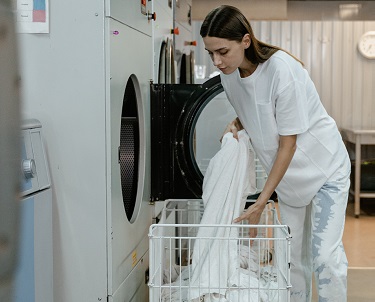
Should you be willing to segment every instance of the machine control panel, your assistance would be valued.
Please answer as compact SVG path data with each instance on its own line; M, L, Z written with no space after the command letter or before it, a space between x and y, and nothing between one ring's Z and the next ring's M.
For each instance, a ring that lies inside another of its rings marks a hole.
M22 123L21 140L21 180L22 178L21 187L21 192L22 196L26 196L50 187L50 178L48 170L47 159L46 157L42 139L42 129L41 124L38 120L32 119L30 120L26 120Z

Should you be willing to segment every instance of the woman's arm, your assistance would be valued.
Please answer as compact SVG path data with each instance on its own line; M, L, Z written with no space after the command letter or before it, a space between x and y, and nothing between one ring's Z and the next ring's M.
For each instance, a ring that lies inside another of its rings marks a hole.
M286 172L291 161L294 155L296 149L296 145L297 135L291 135L289 136L279 136L279 147L276 158L263 189L256 202L251 206L240 216L233 221L235 222L239 222L247 218L250 224L258 224L260 220L261 215L270 197L280 182Z

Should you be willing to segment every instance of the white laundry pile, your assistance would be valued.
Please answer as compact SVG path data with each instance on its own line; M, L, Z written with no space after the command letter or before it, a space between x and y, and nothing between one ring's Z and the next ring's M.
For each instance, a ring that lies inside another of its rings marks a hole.
M244 246L238 243L238 228L224 227L213 227L203 226L211 224L231 225L234 219L238 217L243 210L248 195L255 193L256 189L255 182L255 165L254 154L247 133L243 130L238 133L239 140L234 139L232 133L228 133L223 137L221 149L211 160L205 175L203 186L203 201L205 208L195 241L192 257L192 264L186 267L176 266L165 271L166 287L162 289L161 301L228 301L232 302L243 301L278 301L273 298L275 291L269 291L277 288L277 278L275 273L275 281L269 280L270 274L266 273L268 280L263 278L264 267L260 268L258 256L249 246ZM249 292L248 288L257 289Z
M235 281L231 286L228 285L225 293L220 295L214 291L207 293L201 293L199 297L193 298L191 294L193 291L190 280L192 277L192 266L180 266L176 265L164 270L163 283L164 283L159 301L164 302L180 301L181 302L273 302L282 302L286 301L285 297L282 292L278 291L279 287L277 278L278 274L275 268L268 266L260 267L257 253L252 249L247 246L239 245L240 268L236 270L236 275L230 278Z
M203 183L203 195L204 211L200 225L213 224L231 225L234 219L238 217L244 208L247 196L256 192L255 175L255 157L246 130L238 131L238 140L234 138L232 133L227 133L223 138L220 151L211 159ZM214 292L224 296L228 282L234 284L230 279L236 274L236 270L240 268L237 247L237 240L231 238L238 238L238 228L218 227L203 227L198 228L197 238L229 238L227 240L198 239L195 243L193 252L192 271L193 275L190 280L190 285L198 289L191 289L191 297L195 298L207 293Z

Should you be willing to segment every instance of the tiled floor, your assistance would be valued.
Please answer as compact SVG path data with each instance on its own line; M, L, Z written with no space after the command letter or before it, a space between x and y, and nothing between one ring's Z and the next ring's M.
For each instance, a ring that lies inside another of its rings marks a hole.
M375 269L375 201L371 199L361 199L361 214L359 218L354 218L354 204L349 201L343 240L350 268L363 267L370 267ZM374 284L375 286L375 279Z
M365 199L361 201L361 214L359 218L354 218L354 206L353 202L349 202L348 206L343 240L349 264L348 277L348 302L371 302L375 301L375 233L375 201L370 199ZM313 302L319 301L318 300L314 292L313 298Z

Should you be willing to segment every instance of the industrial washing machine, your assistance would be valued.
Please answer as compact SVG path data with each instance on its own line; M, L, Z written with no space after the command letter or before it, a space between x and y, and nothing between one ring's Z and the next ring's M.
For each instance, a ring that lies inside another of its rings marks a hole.
M195 62L194 53L194 49L197 45L197 41L193 40L192 23L192 17L191 13L192 7L192 0L180 0L178 1L173 1L174 7L174 22L173 24L174 28L179 28L179 35L174 35L174 41L175 57L177 73L177 83L186 84L194 84L194 68Z
M152 24L153 55L153 74L152 83L158 83L169 84L177 82L177 74L175 58L174 43L174 37L179 34L179 27L173 28L174 22L173 23L174 7L172 0L155 0L151 2L153 6L152 12L156 12L157 17ZM153 203L153 222L160 221L161 215L163 208L163 203Z
M151 169L152 187L151 197L156 205L161 204L155 201L162 201L168 199L200 198L204 174L210 160L220 148L219 140L226 124L236 117L233 109L226 97L218 77L208 81L202 85L194 84L194 48L197 42L193 40L191 17L191 0L181 0L179 1L170 1L169 5L173 8L173 26L174 32L172 36L174 49L174 55L173 59L176 67L176 82L155 81L151 87L151 109L152 165ZM163 73L164 64L154 64L154 74ZM167 5L167 0L164 0L164 9ZM158 44L154 43L156 51ZM162 30L167 33L167 28Z
M176 75L174 59L174 55L173 36L179 34L179 28L173 28L173 17L172 2L169 0L152 0L153 7L152 11L156 13L156 18L152 24L153 55L153 83L176 83Z
M20 212L21 210L19 245L18 248L18 266L16 271L14 288L13 301L16 302L31 301L46 302L53 301L53 266L52 201L52 193L47 156L43 142L42 127L41 123L37 119L23 120L21 135L21 163L22 168L21 183L21 191Z
M150 83L152 77L152 49L151 26L150 5L149 1L111 1L106 26L108 35L109 71L109 97L108 108L110 123L110 139L111 143L108 147L110 155L110 186L108 202L108 235L108 301L147 301L148 297L147 283L148 271L148 228L152 221L152 207L149 202L150 194Z
M151 177L150 138L151 125L150 106L150 78L153 83L164 84L173 84L177 82L177 75L174 45L174 38L178 33L178 27L173 28L173 10L175 2L164 0L155 0L151 11L157 13L157 18L151 23L153 56L149 55L150 43L149 23L142 22L144 18L133 4L126 4L127 10L117 1L112 2L108 21L110 81L110 100L111 142L110 150L111 154L111 187L110 191L108 215L108 293L109 301L148 301L147 279L148 267L148 228L151 223L151 217L156 220L163 208L163 202L149 203L151 195ZM144 11L147 17L154 17L149 15L149 8L145 7ZM149 75L152 67L152 77Z
M210 160L220 148L220 138L226 125L236 117L234 110L227 99L222 87L219 75L201 84L152 84L151 89L151 127L152 147L151 158L152 200L159 201L170 199L183 199L200 198L202 194L202 186L204 174Z

